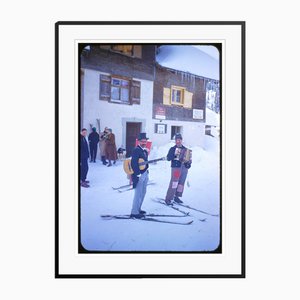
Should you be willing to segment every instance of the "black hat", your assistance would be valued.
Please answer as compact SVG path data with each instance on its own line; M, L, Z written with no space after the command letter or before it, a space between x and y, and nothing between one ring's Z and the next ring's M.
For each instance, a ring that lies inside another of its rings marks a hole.
M182 141L182 135L180 133L176 133L175 136L175 141L177 139L181 139Z
M146 137L146 133L139 133L138 137L138 141L139 140L145 139L147 140L150 139Z
M94 132L96 132L96 127L93 127L92 130Z

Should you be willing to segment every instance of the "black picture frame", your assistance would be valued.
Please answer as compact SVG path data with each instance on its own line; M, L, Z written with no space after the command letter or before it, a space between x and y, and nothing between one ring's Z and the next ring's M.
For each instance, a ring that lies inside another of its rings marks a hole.
M105 21L101 22L95 21L60 21L55 23L55 273L55 278L246 278L246 272L246 218L245 193L246 189L245 174L245 119L246 115L245 106L245 91L246 87L245 74L245 46L246 22L242 21L191 21L187 22L167 21L158 21L154 22L146 21L127 22L119 21ZM59 39L59 26L63 26L82 25L145 25L149 26L158 25L233 25L240 26L241 30L241 87L241 175L241 260L241 272L238 274L61 274L59 266L59 212L59 166L60 162L59 155L59 100Z

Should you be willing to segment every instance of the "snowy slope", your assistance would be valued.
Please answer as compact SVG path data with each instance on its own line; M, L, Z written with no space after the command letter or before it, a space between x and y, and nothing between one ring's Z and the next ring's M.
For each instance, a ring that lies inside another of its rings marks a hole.
M219 245L220 227L220 218L211 216L195 211L190 211L190 217L170 218L162 218L167 220L186 221L195 221L190 225L184 226L149 222L138 220L103 220L99 215L114 214L130 214L134 192L133 190L121 193L112 189L112 186L119 186L129 183L122 168L122 162L117 162L116 166L108 168L102 165L98 159L97 163L89 164L90 168L88 175L91 187L87 189L82 188L81 203L81 216L82 244L88 250L113 251L212 251ZM189 188L186 183L183 199L185 203L215 215L220 213L219 168L219 145L217 140L211 137L207 137L206 150L199 147L193 147L193 164L188 175ZM178 214L175 210L152 201L151 198L165 196L170 178L170 162L162 161L155 164L151 164L149 178L157 184L148 186L146 197L142 208L149 213L170 214ZM171 144L153 149L150 159L166 155ZM206 222L198 221L206 217Z
M211 56L197 48L193 46L183 45L175 46L171 46L161 46L157 55L156 59L159 64L165 67L186 72L207 78L217 80L219 80L219 62Z

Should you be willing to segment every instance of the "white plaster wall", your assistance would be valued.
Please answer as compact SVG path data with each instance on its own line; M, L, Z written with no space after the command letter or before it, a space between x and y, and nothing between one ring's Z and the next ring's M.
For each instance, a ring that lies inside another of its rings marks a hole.
M205 123L187 122L179 121L161 120L163 121L157 120L152 119L152 133L149 135L153 141L153 145L160 146L170 142L171 140L171 126L182 126L182 130L183 142L186 146L204 146L205 127ZM167 134L158 134L154 133L155 124L167 124Z
M132 78L141 82L141 101L140 105L135 104L131 105L127 105L116 103L112 103L107 101L99 100L100 78L100 74L111 75L88 69L84 69L84 102L83 125L86 129L90 130L90 123L94 125L98 129L97 123L96 119L100 119L101 125L101 130L103 130L105 126L111 128L116 137L116 144L117 148L122 145L125 147L125 141L124 130L126 131L125 127L123 131L123 119L132 122L136 121L143 122L142 129L147 132L153 131L152 127L153 85L153 81L143 80L136 78Z

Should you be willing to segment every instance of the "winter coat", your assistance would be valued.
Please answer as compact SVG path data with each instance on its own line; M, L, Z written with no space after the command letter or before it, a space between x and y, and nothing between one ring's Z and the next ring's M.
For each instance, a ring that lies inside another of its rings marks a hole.
M104 132L101 132L100 135L100 142L99 144L101 156L105 156L105 151L106 145L104 137Z
M138 160L141 158L145 160L146 162L148 159L148 151L139 146L133 149L131 161L131 166L134 172L132 175L133 188L135 188L138 182L138 175L142 174L147 171L148 173L147 169L149 168L149 165L147 163L144 170L140 170Z
M170 161L171 161L171 167L174 168L180 168L182 166L182 162L180 160L176 159L175 153L177 146L175 145L169 149L169 151L167 155L167 160ZM183 164L186 168L190 168L191 166L191 162L187 162ZM181 147L182 149L186 149L187 148L182 145Z
M111 134L109 134L107 139L105 141L105 153L106 159L111 160L117 160L117 151L115 141L115 136L112 132Z
M90 143L91 144L95 145L96 144L99 142L99 134L97 132L93 132L89 134L88 139Z
M85 137L81 135L80 136L80 159L88 159L89 157L89 149L87 141Z

